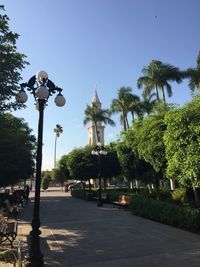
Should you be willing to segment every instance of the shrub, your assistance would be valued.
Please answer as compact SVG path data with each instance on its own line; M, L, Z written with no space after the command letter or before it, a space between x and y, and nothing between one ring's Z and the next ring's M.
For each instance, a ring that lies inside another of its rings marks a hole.
M186 189L182 188L179 188L175 189L172 193L172 198L175 202L179 203L183 203L187 202L188 198L187 200L187 193Z
M194 209L187 207L179 206L174 203L165 202L147 198L137 195L133 195L131 198L130 208L134 214L163 223L173 226L192 231L199 232L200 230L200 213L199 209Z
M74 197L78 198L85 199L85 190L81 189L75 189L71 191L71 195Z

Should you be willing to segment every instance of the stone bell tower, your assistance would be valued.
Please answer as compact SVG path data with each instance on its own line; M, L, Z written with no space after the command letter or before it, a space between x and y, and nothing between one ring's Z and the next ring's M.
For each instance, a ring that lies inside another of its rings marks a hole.
M97 138L94 123L92 122L90 126L89 128L88 126L88 143L89 145L93 145L97 144L98 141ZM104 144L104 130L105 126L102 125L102 122L97 122L97 133L99 141L102 144ZM102 105L100 101L96 89L95 92L94 96L92 100L91 106L93 106L95 104L97 111L100 110L102 110Z

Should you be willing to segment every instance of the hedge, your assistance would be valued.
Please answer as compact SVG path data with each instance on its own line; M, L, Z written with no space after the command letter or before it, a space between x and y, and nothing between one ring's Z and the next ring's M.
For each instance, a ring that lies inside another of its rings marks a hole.
M136 195L132 195L131 197L130 210L136 215L160 222L166 224L180 228L196 232L200 232L200 213L199 209L193 209L189 207L180 206L173 203L155 200L155 199L146 198L143 196Z

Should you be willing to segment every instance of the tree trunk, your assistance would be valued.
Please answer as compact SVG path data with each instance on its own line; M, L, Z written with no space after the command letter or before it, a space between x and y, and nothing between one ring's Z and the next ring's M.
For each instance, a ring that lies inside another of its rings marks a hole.
M193 186L194 197L195 195L195 200L197 203L200 199L199 192L198 188L194 187Z
M56 168L56 153L57 139L57 135L55 136L55 140L54 153L54 168Z
M147 188L148 188L150 195L152 192L150 184L147 184Z
M175 190L175 185L174 180L170 179L170 186L171 190Z
M162 92L163 102L166 103L165 94L163 86L161 90Z
M104 190L106 190L106 180L108 179L104 178L103 177L104 186Z
M91 192L91 183L89 178L89 189Z
M136 188L139 188L139 182L136 178L135 182Z
M159 200L160 198L160 183L159 185L160 180L157 175L159 174L156 174L155 181L156 195L156 199Z
M157 85L156 87L156 97L158 101L159 99L159 95Z
M129 124L127 116L126 117L126 126L128 130L129 128Z
M127 130L126 118L124 112L122 112L122 117L124 129L124 131L128 131Z

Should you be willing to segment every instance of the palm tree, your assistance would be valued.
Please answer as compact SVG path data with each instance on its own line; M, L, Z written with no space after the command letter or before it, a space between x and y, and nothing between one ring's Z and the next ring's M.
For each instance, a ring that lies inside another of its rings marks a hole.
M128 117L128 113L131 112L132 116L132 120L134 121L135 114L140 117L142 110L139 96L132 94L132 88L130 87L122 87L118 89L118 97L112 100L111 107L110 105L110 110L112 114L116 113L120 113L120 121L123 126L125 132L126 131L127 131L129 127Z
M165 95L165 87L169 98L170 97L172 96L172 89L170 83L169 85L169 81L175 81L178 83L182 82L182 76L181 72L178 68L173 66L169 64L165 64L160 61L156 60L152 60L147 67L143 68L142 72L143 72L144 76L140 77L137 81L137 85L139 89L144 86L144 92L146 96L150 94L154 89L155 91L157 100L160 100L159 94L159 90L160 90L162 95L162 99L164 103L166 102Z
M185 77L188 78L189 78L189 86L192 91L194 91L196 89L200 89L200 51L199 53L196 61L197 65L196 63L196 68L189 68L185 73Z
M143 93L142 95L143 99L141 102L142 108L144 113L149 114L150 114L150 113L155 105L156 105L157 102L155 96L156 98L156 94L154 93L153 93L149 95L147 95Z
M84 126L90 122L94 124L94 129L95 129L97 144L100 140L99 141L98 130L98 122L102 122L106 125L108 124L112 126L116 126L115 125L114 121L110 118L111 115L108 109L99 109L96 103L94 101L91 106L87 105L85 112L85 117L83 122L84 124Z
M55 140L54 155L54 169L56 166L56 151L57 143L57 139L63 131L63 127L58 124L56 124L56 128L54 128L55 136Z
M129 104L128 109L131 113L132 117L132 122L134 122L135 118L135 114L138 117L142 117L143 115L143 106L141 100L140 102L140 97L134 94L131 94L130 97L130 102L127 104Z
M124 132L125 131L129 128L129 125L127 115L128 114L131 100L131 96L132 88L130 87L122 87L118 89L118 97L112 100L111 107L110 105L110 110L112 114L116 113L120 113L120 121L124 128Z

